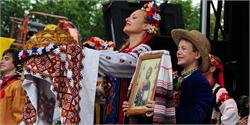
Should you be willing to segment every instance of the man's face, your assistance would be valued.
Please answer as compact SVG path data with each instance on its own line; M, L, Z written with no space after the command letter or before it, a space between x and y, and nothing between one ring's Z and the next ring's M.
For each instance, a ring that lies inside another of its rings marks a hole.
M180 66L184 67L184 68L189 66L193 64L197 59L198 58L198 54L197 53L199 52L195 52L193 51L193 47L192 43L191 43L188 41L184 39L182 39L179 44L178 47L177 56L178 62L176 63Z
M1 61L0 62L0 72L4 73L4 74L11 71L15 69L15 66L13 62L13 58L12 54L8 53L3 56Z

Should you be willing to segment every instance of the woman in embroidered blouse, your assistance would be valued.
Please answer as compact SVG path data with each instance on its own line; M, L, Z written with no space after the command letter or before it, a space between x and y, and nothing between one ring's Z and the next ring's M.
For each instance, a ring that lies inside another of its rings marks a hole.
M145 6L133 12L130 16L126 18L126 22L125 26L123 30L128 36L129 37L127 43L122 47L120 52L108 51L106 50L100 51L99 69L99 73L120 78L132 78L133 75L136 67L137 60L140 54L147 51L151 51L152 50L150 46L149 47L150 42L149 42L153 36L153 35L157 33L160 17L160 16L157 11L157 6L154 2L150 2L143 5ZM121 104L124 100L126 104L125 98L127 94L127 87L120 92L121 99L120 100ZM121 112L119 116L119 123L123 122L121 114L123 114L123 112ZM151 106L152 107L151 103L154 103L150 101L149 102L149 107ZM121 111L121 105L117 107L120 107L119 111ZM129 86L124 84L123 84L123 86ZM152 109L154 108L149 108Z
M224 72L223 74L224 68L222 62L219 57L215 56L216 55L209 54L210 60L210 67L208 71L203 74L206 77L210 84L212 88L215 99L216 104L213 109L212 118L211 120L212 124L221 124L221 123L225 125L229 124L233 124L236 125L239 120L238 110L237 105L234 99L230 97L229 93L228 92L224 87Z
M8 49L3 53L3 57L1 61L0 62L0 72L3 73L2 83L0 85L1 92L0 95L0 109L1 113L0 118L0 124L19 124L23 117L25 91L23 89L21 80L18 80L17 70L17 66L18 62L17 63L18 58L18 54L17 50L13 49Z
M156 32L157 32L160 18L159 14L157 12L157 8L156 3L152 2L144 5L144 8L134 11L130 16L126 18L126 24L123 30L129 37L127 43L122 47L122 51L118 52L104 50L100 52L99 71L99 73L103 73L109 75L121 78L132 78L134 72L136 67L137 59L141 53L148 51L152 51L149 45L147 45L149 41ZM152 7L149 7L148 4L152 4Z
M123 65L122 72L123 73L127 72L131 72L128 74L126 74L128 78L131 78L135 70L136 63L138 58L140 54L146 51L151 51L150 45L146 45L150 42L148 42L152 37L157 32L160 18L160 16L157 12L157 5L153 2L148 2L150 3L146 3L142 9L139 9L132 13L126 20L126 24L123 30L129 37L128 42L129 40L129 44L126 46L129 47L121 52L122 53L126 53L127 57L123 58L121 58L121 62L124 62L124 59L127 59L127 64L129 64L129 68L125 65ZM152 123L152 115L148 116L147 118L142 115L142 117L138 117L134 118L130 117L130 119L129 123ZM154 104L154 101L148 101L147 107L149 112L152 113ZM124 100L122 106L122 110L126 115L126 113L128 109L128 102ZM141 121L140 118L144 118ZM128 71L126 72L126 68Z

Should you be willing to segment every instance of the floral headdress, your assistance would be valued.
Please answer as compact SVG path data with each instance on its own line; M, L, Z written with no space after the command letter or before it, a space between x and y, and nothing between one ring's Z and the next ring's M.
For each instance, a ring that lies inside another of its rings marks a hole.
M219 79L219 83L223 88L224 86L224 72L223 74L224 68L222 62L219 58L220 57L214 56L216 55L209 54L210 62L210 64L214 66L218 69L219 69L220 73L219 71L218 77Z
M149 19L148 33L152 34L156 34L158 30L159 23L161 19L160 15L158 13L158 8L157 4L153 1L151 2L149 2L145 4L144 5L141 9L145 11L146 11L148 19Z

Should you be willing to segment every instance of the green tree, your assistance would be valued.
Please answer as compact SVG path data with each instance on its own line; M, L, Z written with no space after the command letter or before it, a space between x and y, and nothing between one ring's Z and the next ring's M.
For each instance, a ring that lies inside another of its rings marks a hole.
M200 7L197 5L192 5L192 0L169 0L169 3L176 4L180 4L182 6L183 14L182 14L184 19L185 29L192 30L194 29L199 30L200 28Z
M49 0L45 2L43 1L37 1L33 6L33 10L38 11L42 11L48 13L65 16L69 18L78 28L83 39L88 37L95 36L104 37L104 25L102 9L102 3L106 2L103 0L99 1L95 0L89 0L85 1L81 0L77 1L65 0ZM50 22L56 23L54 19L53 21ZM43 21L47 21L45 20L43 19Z
M1 36L5 36L8 37L10 33L10 29L11 25L10 18L12 16L20 18L24 18L24 12L27 11L38 11L47 13L52 14L64 16L68 18L69 20L73 22L80 32L82 39L84 39L88 37L95 36L103 37L105 36L104 23L102 9L102 4L103 4L109 1L107 0L52 0L35 0L37 1L31 3L30 1L14 0L15 1L9 0L10 1L3 0L5 1L1 1L1 18L2 16L1 23ZM48 24L56 24L58 23L58 19L53 18L49 17L38 16L34 15L30 20L34 20L41 23ZM17 27L16 27L18 32L19 28Z
M20 18L24 17L24 13L26 9L27 10L31 9L30 2L31 1L23 0L2 0L0 5L1 11L0 19L1 31L0 36L5 37L9 37L10 35L11 25L11 21L10 17L16 17ZM15 28L18 29L18 27Z

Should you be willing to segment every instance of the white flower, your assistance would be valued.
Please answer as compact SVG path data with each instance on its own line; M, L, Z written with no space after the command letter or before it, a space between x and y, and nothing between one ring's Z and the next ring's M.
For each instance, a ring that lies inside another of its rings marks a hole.
M148 33L153 33L154 29L154 25L153 27L150 23L148 26L148 31L147 29Z
M160 15L158 14L154 14L153 17L154 19L160 21L161 19Z

